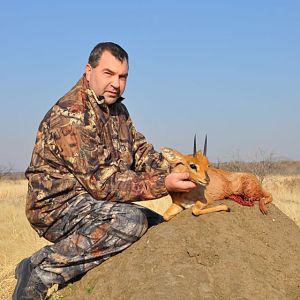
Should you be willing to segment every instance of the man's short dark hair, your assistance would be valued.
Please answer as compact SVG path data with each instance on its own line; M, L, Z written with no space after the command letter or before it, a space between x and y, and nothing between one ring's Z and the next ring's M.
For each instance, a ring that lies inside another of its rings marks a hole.
M93 68L97 67L99 61L104 51L108 51L109 52L116 58L120 61L123 62L126 58L127 64L128 62L128 55L126 51L120 46L119 45L112 42L101 42L103 43L98 43L91 52L89 58L88 62Z

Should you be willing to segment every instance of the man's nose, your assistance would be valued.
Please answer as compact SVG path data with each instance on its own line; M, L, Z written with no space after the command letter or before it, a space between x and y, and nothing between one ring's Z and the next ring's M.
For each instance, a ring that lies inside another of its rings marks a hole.
M118 76L114 76L111 85L112 83L112 85L115 89L119 89L120 85L120 80Z

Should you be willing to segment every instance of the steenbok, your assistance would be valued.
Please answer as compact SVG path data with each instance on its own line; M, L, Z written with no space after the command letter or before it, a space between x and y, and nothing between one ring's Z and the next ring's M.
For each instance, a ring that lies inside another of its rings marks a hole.
M198 185L188 193L178 192L171 192L172 204L163 215L164 219L167 221L186 208L192 207L192 213L197 216L203 214L220 211L230 211L227 205L223 204L207 208L207 206L217 200L230 199L246 206L253 206L255 201L259 201L259 209L263 214L267 214L266 204L272 202L272 194L264 190L254 174L238 172L229 172L209 166L209 162L206 156L207 139L206 137L203 154L201 151L196 152L196 141L194 138L194 151L193 155L184 155L176 151L169 148L162 148L162 154L169 163L171 167L172 172L189 172L189 180Z

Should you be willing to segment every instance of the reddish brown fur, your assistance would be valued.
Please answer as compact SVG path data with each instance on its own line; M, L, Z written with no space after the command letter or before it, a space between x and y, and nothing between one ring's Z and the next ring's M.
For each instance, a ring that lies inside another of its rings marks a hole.
M267 211L266 204L272 202L272 194L264 190L257 179L254 175L249 173L229 172L211 167L209 167L207 171L210 180L209 184L205 187L205 196L210 203L216 200L226 199L232 195L239 195L244 198L251 202L259 201L259 207L262 213L266 215Z
M254 201L259 201L259 206L260 210L263 214L267 213L266 204L272 202L272 195L263 189L257 179L253 174L246 173L228 172L221 169L217 169L209 166L208 159L199 151L196 156L188 155L183 155L178 152L168 148L163 148L162 152L164 156L169 162L172 168L172 172L188 172L190 175L190 180L197 184L196 188L187 193L170 193L172 200L172 206L164 213L164 219L168 220L184 209L193 206L192 211L194 215L199 215L222 210L229 211L229 208L225 205L220 205L210 208L205 207L217 200L222 200L228 198L234 194L241 197L250 203ZM192 164L197 166L196 172L191 166Z

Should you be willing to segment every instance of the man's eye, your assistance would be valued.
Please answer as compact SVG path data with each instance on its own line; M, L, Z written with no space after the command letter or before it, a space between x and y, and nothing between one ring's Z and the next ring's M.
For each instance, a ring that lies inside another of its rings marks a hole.
M194 164L190 164L190 168L196 171L197 171L197 166Z
M107 75L111 76L113 73L107 70L108 71L104 71L104 74Z

